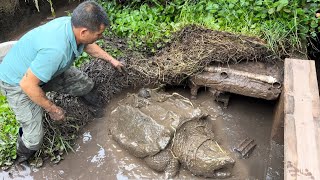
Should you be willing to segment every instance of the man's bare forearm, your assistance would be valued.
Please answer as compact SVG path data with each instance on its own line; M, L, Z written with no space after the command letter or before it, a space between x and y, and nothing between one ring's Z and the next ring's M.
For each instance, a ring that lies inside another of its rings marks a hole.
M110 55L99 47L97 44L93 43L94 44L88 44L84 50L86 52L92 56L96 58L99 58L109 62L110 63L116 68L118 69L118 71L122 72L122 69L124 65L119 61L115 59Z
M45 93L39 85L40 80L36 78L33 74L29 68L26 73L20 82L20 86L21 88L30 99L35 103L42 107L46 110L48 111L49 110L54 106L54 103L49 100L46 96Z
M86 45L85 49L83 50L86 52L90 55L96 58L99 58L107 61L110 62L113 60L115 60L114 58L102 49L97 44L93 43L94 44L90 44Z
M50 108L55 104L49 100L46 96L43 90L38 86L30 86L26 85L26 86L21 87L22 89L28 96L32 101L40 106L46 110L50 110Z

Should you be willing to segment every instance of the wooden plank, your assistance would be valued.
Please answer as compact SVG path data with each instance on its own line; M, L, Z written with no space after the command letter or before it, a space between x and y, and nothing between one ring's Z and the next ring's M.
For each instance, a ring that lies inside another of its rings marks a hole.
M284 175L285 179L313 179L317 180L320 179L320 111L319 94L316 76L315 64L314 61L293 59L286 59L285 62L284 85L284 154Z

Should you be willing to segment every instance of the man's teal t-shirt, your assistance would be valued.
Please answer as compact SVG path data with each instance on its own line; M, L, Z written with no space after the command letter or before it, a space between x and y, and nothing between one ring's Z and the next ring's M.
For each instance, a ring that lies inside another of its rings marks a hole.
M26 34L13 46L5 57L0 65L0 80L12 85L18 85L28 68L30 68L34 75L44 83L46 83L69 68L73 63L76 57L77 57L83 52L84 45L77 46L71 23L71 17L60 17L44 25L38 27L30 31Z

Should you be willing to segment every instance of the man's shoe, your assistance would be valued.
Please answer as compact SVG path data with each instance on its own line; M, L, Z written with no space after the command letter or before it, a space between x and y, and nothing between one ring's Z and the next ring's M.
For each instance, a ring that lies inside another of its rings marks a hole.
M36 152L35 150L31 150L27 148L23 142L21 137L23 133L22 131L22 127L21 129L20 127L18 136L17 141L17 157L16 162L19 164L27 160Z

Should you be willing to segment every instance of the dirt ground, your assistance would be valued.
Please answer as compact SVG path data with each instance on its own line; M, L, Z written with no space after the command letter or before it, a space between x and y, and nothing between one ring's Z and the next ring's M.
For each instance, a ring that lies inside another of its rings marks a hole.
M198 100L191 100L195 107L200 107L208 112L211 116L211 120L214 121L214 130L218 143L224 148L230 152L231 156L235 158L236 162L232 172L233 176L228 179L283 179L283 171L281 163L284 159L281 155L283 146L272 146L279 152L279 162L273 165L272 170L268 166L270 158L269 154L270 146L270 139L274 102L267 101L235 95L231 96L228 109L221 108L221 104L214 102L210 97L209 93L203 89L199 91ZM39 169L32 169L28 168L24 171L20 172L15 172L12 177L15 179L95 179L117 179L121 180L128 179L165 179L165 174L155 172L147 167L142 160L134 157L122 149L112 140L108 134L108 114L117 106L117 102L126 96L126 91L112 100L106 109L106 115L104 118L96 119L86 126L83 130L75 148L75 153L71 152L63 157L66 158L57 165L45 164L45 166ZM233 149L238 143L246 137L254 139L257 144L257 146L248 159L239 159ZM173 179L202 179L204 178L194 176L188 171L181 169L179 175ZM183 89L169 89L168 92L177 92L189 98L190 94L189 89ZM0 179L13 179L5 172L0 172Z
M4 23L4 28L0 30L0 43L7 41L17 40L27 32L32 29L47 22L52 18L52 13L51 15L50 8L47 2L45 2L43 7L40 7L40 12L37 12L35 8L33 3L26 2L19 4L22 6L19 12L12 16L8 16ZM81 1L69 2L71 3L60 2L56 2L54 5L59 6L55 8L56 17L67 16L67 12L72 12L73 10Z

